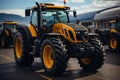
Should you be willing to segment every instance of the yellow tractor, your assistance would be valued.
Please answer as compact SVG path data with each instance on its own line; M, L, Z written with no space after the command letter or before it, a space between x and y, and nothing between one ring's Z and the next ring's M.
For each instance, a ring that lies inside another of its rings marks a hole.
M103 43L105 46L107 44L112 52L115 52L120 51L120 47L119 49L120 43L120 17L116 17L116 19L111 19L109 22L109 28L107 29L97 29L96 33L100 34L99 35L99 38Z
M17 30L16 31L18 23L17 22L9 21L3 21L5 22L1 22L0 25L0 46L3 48L7 47L11 44L13 44L13 42L14 36Z
M72 57L77 58L80 65L83 69L83 70L87 70L91 71L96 70L102 66L104 62L104 60L105 54L104 49L100 42L97 38L97 35L92 33L88 33L88 31L84 26L69 22L69 17L70 7L64 6L57 6L53 4L44 3L38 4L38 2L36 2L36 6L32 7L31 9L27 9L25 10L25 14L26 16L30 16L31 15L30 25L26 26L19 26L18 32L16 34L14 40L14 52L16 64L20 66L28 66L32 65L33 61L34 61L34 57L40 57L40 58L42 62L45 73L49 74L54 76L59 75L63 73L67 67L67 63L70 57L71 58ZM76 18L76 11L73 11L73 14Z
M108 43L110 50L116 52L116 51L120 51L120 47L119 49L120 43L120 18L118 16L118 19L112 20L110 22L110 28L109 33L108 37L109 35L108 42Z

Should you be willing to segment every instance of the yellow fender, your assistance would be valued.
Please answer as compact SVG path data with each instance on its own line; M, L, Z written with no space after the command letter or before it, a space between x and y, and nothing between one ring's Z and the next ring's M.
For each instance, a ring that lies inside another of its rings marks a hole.
M33 37L37 37L37 32L34 26L30 24L29 26L28 24L28 28L32 36Z

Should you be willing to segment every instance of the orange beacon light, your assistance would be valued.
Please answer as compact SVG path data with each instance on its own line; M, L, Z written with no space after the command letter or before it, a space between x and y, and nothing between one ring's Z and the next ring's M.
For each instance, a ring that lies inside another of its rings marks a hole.
M66 4L66 0L64 0L64 4Z

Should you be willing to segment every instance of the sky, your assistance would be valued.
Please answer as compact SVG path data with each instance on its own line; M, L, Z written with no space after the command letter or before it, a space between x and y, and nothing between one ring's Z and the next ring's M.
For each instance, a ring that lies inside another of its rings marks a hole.
M45 3L45 2L49 3L53 3L57 5L64 5L63 2L65 0L0 0L0 13L15 14L19 15L23 17L25 16L24 13L24 12L26 8L34 6L36 1L38 1L40 3ZM66 5L71 7L71 10L76 10L77 12L77 14L81 14L89 12L103 9L108 7L115 6L120 6L120 0L67 0Z

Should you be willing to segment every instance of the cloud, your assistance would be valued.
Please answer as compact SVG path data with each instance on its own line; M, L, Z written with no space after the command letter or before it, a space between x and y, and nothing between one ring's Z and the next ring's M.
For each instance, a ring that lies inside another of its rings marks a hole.
M98 1L120 1L120 0L95 0Z
M120 0L113 0L115 1L111 0L92 0L92 3L90 4L83 4L81 3L85 3L86 0L67 0L67 2L68 4L72 2L75 3L76 2L81 4L79 6L75 5L70 6L72 10L76 9L77 13L80 14L93 11L99 10L109 7L113 6L117 6L118 5L119 7L120 3ZM3 9L5 10L0 10L0 13L15 14L20 15L24 17L25 16L24 13L25 12L24 9L13 9L7 10ZM56 0L56 2L54 1L47 0L48 2L46 3L55 3L57 5L62 5L63 7L64 3L63 5L63 0ZM41 0L37 0L39 1Z
M78 6L76 6L72 7L77 10L76 11L80 14L93 11L104 9L110 7L115 6L119 6L120 4L120 0L113 0L115 1L111 0L94 0L91 4L85 5L83 5L79 6L79 9Z
M63 6L65 4L57 2L51 2L54 4L59 6Z
M0 10L0 14L1 13L14 14L19 15L23 17L25 16L25 10L23 9L8 9L10 10L2 9L4 10Z
M106 7L115 6L119 6L120 4L120 0L94 0L94 4L95 3L99 5L101 5L101 7Z
M71 0L71 2L76 3L82 3L86 1L84 0Z

